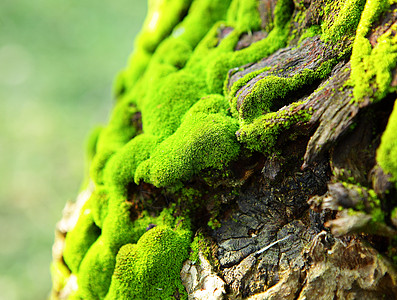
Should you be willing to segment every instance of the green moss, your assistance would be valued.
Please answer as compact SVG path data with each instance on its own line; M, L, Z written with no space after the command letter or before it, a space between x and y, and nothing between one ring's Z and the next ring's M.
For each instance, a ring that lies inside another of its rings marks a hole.
M142 115L143 129L145 133L164 138L173 134L180 125L181 118L192 105L205 95L206 91L205 83L194 75L182 70L166 77L155 85L153 93L149 93L144 103L142 103Z
M115 94L118 95L123 94L124 91L132 89L140 78L144 74L153 54L159 45L172 31L175 27L182 19L189 8L192 0L151 0L148 10L148 13L141 31L135 42L135 50L129 60L128 67L120 73L114 85Z
M195 190L177 189L196 175L200 175L210 186L214 172L227 179L227 165L239 156L242 143L246 148L267 153L273 148L280 132L299 122L310 120L310 111L293 111L300 103L293 105L291 109L269 114L276 101L283 101L289 93L327 75L335 61L328 62L316 72L307 70L291 78L268 77L254 86L254 93L243 103L238 120L236 103L231 98L244 85L263 70L249 74L233 85L231 93L227 95L225 86L229 70L264 58L287 44L290 22L294 6L291 0L277 0L273 23L266 28L270 30L266 38L238 51L234 50L242 34L260 29L261 23L258 9L259 1L225 0L157 0L152 2L144 28L135 45L135 50L126 69L121 72L115 83L116 105L108 125L94 135L90 141L88 157L91 162L90 175L96 187L88 203L89 213L81 215L75 231L67 233L65 259L78 279L79 289L74 298L94 299L168 299L177 294L187 298L179 274L182 263L188 256L191 235L188 218L174 218L174 209L164 209L159 216L143 211L137 211L133 204L136 190L148 183L182 195L175 202L182 207L194 208L201 203L200 195ZM214 228L220 225L215 210L209 224ZM338 28L332 26L330 36L336 37ZM307 37L315 33L318 28L307 29ZM157 224L156 228L146 231L148 224ZM231 32L224 36L225 27L230 27ZM235 134L241 124L239 141Z
M293 79L289 78L285 78L274 76L266 76L265 78L260 80L256 82L252 90L242 101L242 103L239 108L239 117L247 121L248 122L252 121L257 117L265 113L270 112L270 109L276 99L283 98L290 92L295 89L294 83L298 82ZM237 96L233 103L233 107L237 107ZM299 75L295 76L298 77Z
M111 281L111 277L114 269L116 253L111 249L102 235L91 247L85 256L81 264L78 275L78 294L81 299L103 299L106 295Z
M192 0L154 0L149 2L148 13L141 31L136 41L136 48L145 50L150 53L153 53L162 40L170 34L173 29L180 21L190 6Z
M95 225L89 200L82 209L78 220L75 226L71 231L67 233L65 242L64 255L64 259L66 263L70 270L74 273L78 273L79 267L83 259L91 245L96 241L99 236L101 232L99 228Z
M190 246L191 251L189 257L189 258L193 263L193 264L197 263L200 264L199 253L200 251L208 260L210 259L212 254L211 251L211 244L209 240L204 236L202 232L198 232L195 236Z
M79 294L82 299L103 299L108 292L116 261L116 256L119 250L123 245L131 243L136 243L145 233L149 224L153 224L172 228L176 228L178 224L184 224L184 227L177 227L181 230L187 231L190 225L188 221L184 221L180 218L173 218L173 208L165 209L156 217L150 216L147 212L143 211L139 217L134 221L131 220L130 213L130 205L121 198L112 200L109 209L109 216L104 224L102 234L89 249L81 263L80 267L77 273L78 277ZM146 252L151 252L147 248Z
M133 146L126 146L107 168L112 182L121 187L134 175L135 169L139 166L140 172L136 177L136 181L143 179L162 185L174 183L185 179L203 169L209 167L219 168L219 164L215 165L214 158L201 160L201 165L197 166L192 170L191 163L199 161L187 159L185 164L180 161L160 158L160 151L175 148L177 137L170 138L180 126L180 132L193 126L186 121L185 127L181 125L181 118L189 108L203 96L211 91L222 92L224 81L228 70L232 67L257 60L273 52L285 43L287 31L285 27L291 14L291 1L279 1L277 5L275 21L276 26L265 42L260 42L235 54L233 49L238 40L238 30L223 40L219 45L213 43L212 54L204 57L203 47L198 47L202 52L200 56L203 61L197 69L189 68L189 63L184 67L188 60L192 49L208 30L216 20L224 16L229 5L226 1L195 1L190 8L188 15L175 29L173 35L157 46L144 75L134 86L139 90L133 89L126 92L126 98L121 102L119 111L125 113L126 109L121 106L136 102L142 113L142 122L143 130L147 136L153 136L152 147L138 147L133 152L138 152L138 148L145 148L144 155L137 155L142 158L153 154L154 158L144 163L134 155L128 155ZM100 137L98 145L99 150L94 160L91 175L97 184L103 184L103 171L110 157L138 132L124 132L122 124L115 124L111 121ZM247 2L242 2L236 6L234 23L239 24L245 20L244 12L253 10L257 10L257 1ZM153 170L170 170L171 164L181 165L182 171L166 181L160 178L153 178ZM188 145L184 151L184 156L198 147L205 147L202 143L191 140L192 138L203 139L203 134L191 135ZM221 119L217 116L218 124L208 128L208 135L213 137L211 141L220 142L219 138L215 138L216 132L226 122L227 118ZM233 150L220 157L230 160L236 156L236 145ZM200 33L195 41L187 31L193 30ZM199 20L205 12L211 12L207 21ZM153 148L157 148L156 143L164 140L168 141L161 144L161 148L155 152ZM232 54L230 58L222 57L222 52L228 52ZM213 155L223 154L216 150ZM139 140L131 143L138 146ZM150 138L143 138L148 144ZM171 50L175 50L175 54L170 54ZM178 68L184 68L180 71L176 72ZM230 11L229 16L234 15ZM194 50L192 57L196 55ZM232 134L226 134L230 138ZM115 166L121 166L120 170Z
M128 67L124 70L120 72L114 84L114 88L113 89L116 96L119 96L125 93L125 91L131 90L136 84L145 72L148 65L152 57L152 54L141 48L137 48L131 55L129 59Z
M274 28L283 28L287 25L288 25L294 9L294 2L290 0L278 0L275 7L274 12Z
M374 101L380 100L388 93L394 91L390 86L392 78L391 72L396 67L397 51L397 46L396 44L397 38L391 33L397 29L395 25L380 37L378 38L376 46L373 49L367 37L373 23L378 20L381 15L389 8L390 4L387 0L376 0L367 2L357 29L356 37L354 42L351 60L351 83L354 88L353 92L356 101L361 101L364 97L368 97Z
M278 135L282 132L299 122L306 122L310 120L311 116L311 111L301 110L295 111L295 108L302 104L302 102L296 102L288 109L280 110L277 112L268 113L257 118L251 123L242 125L237 134L239 142L244 143L247 148L252 150L269 154L273 152L276 144Z
M207 224L212 230L214 230L221 227L221 223L214 217L211 217Z
M196 235L193 240L190 246L191 252L190 250L189 258L193 263L194 264L198 262L198 263L200 262L199 258L200 242L201 239L200 238L198 235Z
M261 20L259 12L259 0L233 0L231 4L227 13L227 17L226 19L229 24L235 24L236 28L243 32L249 32L253 31L260 30L261 26Z
M379 224L384 223L385 217L384 213L381 208L381 201L378 197L374 190L361 186L358 184L354 184L346 182L342 182L343 186L351 190L355 190L358 194L364 201L357 203L355 207L351 211L352 214L354 210L360 212L369 213L372 218L371 222L374 224Z
M103 128L102 126L97 126L90 133L86 142L85 165L85 175L82 186L81 185L81 190L85 189L88 185L90 181L90 168L92 161L96 154L97 150L97 145L100 133L102 132Z
M339 43L346 39L354 39L356 29L360 20L360 17L365 5L366 1L364 0L341 0L337 1L328 1L324 10L325 21L321 25L323 33L322 38L323 40L328 42Z
M394 226L396 226L397 225L396 221L397 223L397 207L394 207L391 212L391 214L390 219L391 219Z
M93 192L89 200L91 203L91 207L92 217L95 223L99 228L103 228L103 223L107 215L108 209L109 198L109 194L105 186L97 186L95 190Z
M299 39L298 44L299 46L303 40L304 41L307 38L313 37L317 35L321 34L321 27L318 25L313 25L303 31L303 32Z
M180 279L180 271L183 262L188 256L188 252L190 241L190 232L187 230L174 230L166 226L157 226L144 234L136 244L127 244L122 247L118 253L116 265L108 295L105 299L173 299L173 296L178 290L183 299L187 299L186 293Z
M131 202L126 201L126 197L122 194L116 191L114 191L111 195L109 203L108 214L104 222L101 236L111 249L116 254L119 248L126 243L135 242L144 231L146 227L140 226L142 221L145 223L146 220L141 218L134 222L132 215L133 210ZM150 223L150 218L146 223Z
M96 126L91 132L87 140L86 145L86 156L89 163L92 160L96 153L97 149L97 145L100 133L102 132L103 127L101 126Z
M59 261L56 261L52 263L50 268L51 272L52 281L53 289L57 291L58 291L62 290L65 286L67 282L70 275L70 271L66 266L66 265Z
M236 67L260 60L264 57L268 56L277 50L285 46L287 42L289 29L289 21L291 17L293 9L293 2L288 0L281 0L277 2L274 13L275 16L274 27L266 38L254 43L250 47L237 51L223 51L217 54L215 59L212 59L211 63L207 65L207 83L211 93L222 93L224 87L224 83L229 70ZM234 36L232 35L221 42L229 46L229 42L234 40ZM238 25L235 30L237 37L240 31Z
M172 36L180 38L184 40L190 44L194 48L198 44L217 21L225 19L226 13L229 6L231 0L202 0L200 1L193 1L192 5L186 17L175 29L172 34Z
M368 40L364 37L357 36L353 49L353 53L351 63L352 67L351 76L351 81L354 88L353 92L356 101L361 101L364 97L368 97L375 102L383 98L389 93L394 91L395 89L390 86L392 79L392 72L396 66L397 52L397 38L391 36L391 32L389 31L378 38L378 43L372 50L372 48ZM397 26L394 26L394 30L396 30Z
M151 153L158 143L158 139L151 135L145 133L138 136L129 142L112 157L105 171L105 181L107 185L115 189L123 195L126 192L128 184L133 181L134 175L138 165L149 158Z
M229 10L230 23L224 24L220 23L216 24L193 53L190 61L188 62L187 67L196 73L206 77L206 82L210 93L222 93L225 80L230 69L249 63L254 62L269 55L278 49L286 45L288 33L288 21L292 15L291 5L292 1L278 1L276 5L279 12L277 17L275 17L277 26L272 30L266 38L253 44L249 47L238 51L233 51L241 34L246 30L245 25L240 28L237 15L239 10L243 11L249 7L254 10L254 1L246 3L235 1L235 7L231 7ZM219 29L229 26L235 29L225 37L218 43L217 34Z
M96 154L93 159L90 170L90 174L95 183L99 184L103 184L103 170L107 162L112 155L129 141L133 137L139 132L138 124L134 124L134 115L139 112L135 105L127 101L122 101L117 104L113 111L109 124L100 131L96 145Z
M219 169L223 168L226 163L236 158L239 153L239 146L234 134L238 127L237 122L231 118L216 114L195 113L193 116L186 117L184 121L178 129L176 133L168 138L156 148L148 161L140 165L136 172L135 179L136 182L143 180L151 183L158 187L163 186L168 186L176 184L181 180L187 180L193 175L206 168L212 168Z
M293 91L300 89L306 85L310 85L315 79L324 77L329 71L327 64L323 64L323 67L316 71L306 69L290 78L279 77L272 75L267 76L257 81L254 85L249 93L238 103L237 94L232 100L231 106L237 109L239 118L245 122L243 123L249 123L254 121L257 117L270 112L271 108L276 102L286 97ZM234 83L239 86L239 82ZM232 88L232 90L236 90L236 88ZM323 71L327 68L326 72Z
M377 155L376 157L379 164L385 172L391 174L393 180L397 183L397 102L395 102L393 111L389 118L387 126L382 136L380 145L377 151Z
M247 74L241 78L236 81L231 87L229 93L227 90L227 86L225 85L224 89L224 93L229 95L229 99L236 100L232 98L237 94L240 89L246 86L250 86L249 81L250 81L259 75L263 72L270 70L270 67L265 67L265 68L254 71ZM237 116L236 105L235 103L231 105L231 106L233 110L234 111L232 111L235 116Z
M69 295L67 299L70 300L81 300L82 298L77 291L72 291L70 295Z
M190 57L192 52L192 46L181 38L176 38L171 36L161 43L154 56L153 60L157 59L160 63L167 64L173 66L178 69L183 68Z

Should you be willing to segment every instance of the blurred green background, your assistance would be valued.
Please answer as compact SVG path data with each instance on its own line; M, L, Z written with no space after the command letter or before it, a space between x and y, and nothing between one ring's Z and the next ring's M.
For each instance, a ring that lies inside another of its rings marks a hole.
M106 123L112 104L111 88L114 77L127 63L128 56L133 47L133 40L142 25L147 9L146 0L114 0L110 1L76 0L0 0L0 299L12 300L17 299L47 299L51 285L49 269L55 224L60 219L62 210L67 200L75 200L84 174L84 141L91 127L100 123Z

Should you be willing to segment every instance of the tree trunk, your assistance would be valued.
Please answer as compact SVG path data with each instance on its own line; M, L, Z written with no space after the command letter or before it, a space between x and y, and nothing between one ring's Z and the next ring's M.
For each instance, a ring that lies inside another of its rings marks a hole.
M53 299L389 299L397 299L397 273L394 264L397 260L397 107L393 111L397 81L397 7L394 1L331 0L172 0L166 1L150 1L149 13L128 65L118 76L115 86L116 105L108 125L93 131L88 144L89 173L86 186L74 203L69 203L57 227L53 255Z

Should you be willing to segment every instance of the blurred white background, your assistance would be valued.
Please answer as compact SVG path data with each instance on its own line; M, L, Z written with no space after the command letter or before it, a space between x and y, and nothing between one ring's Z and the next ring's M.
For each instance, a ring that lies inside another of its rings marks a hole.
M27 299L31 300L47 298L51 286L50 273L51 250L56 222L60 219L63 206L67 200L74 200L79 190L84 171L84 144L86 136L94 125L107 122L112 103L112 83L118 71L126 65L128 57L133 48L133 40L142 25L147 9L146 0L79 1L75 0L60 1L48 0L0 0L0 296L1 300Z

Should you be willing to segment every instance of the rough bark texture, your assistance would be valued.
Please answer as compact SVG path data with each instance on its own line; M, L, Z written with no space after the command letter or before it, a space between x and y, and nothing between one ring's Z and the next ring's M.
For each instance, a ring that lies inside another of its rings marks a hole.
M118 101L108 126L94 132L89 144L90 182L74 204L68 204L64 217L57 226L53 267L53 299L262 299L397 299L397 209L397 157L396 110L395 105L397 78L397 8L393 1L325 0L185 1L153 1L129 65L120 75L115 90Z

